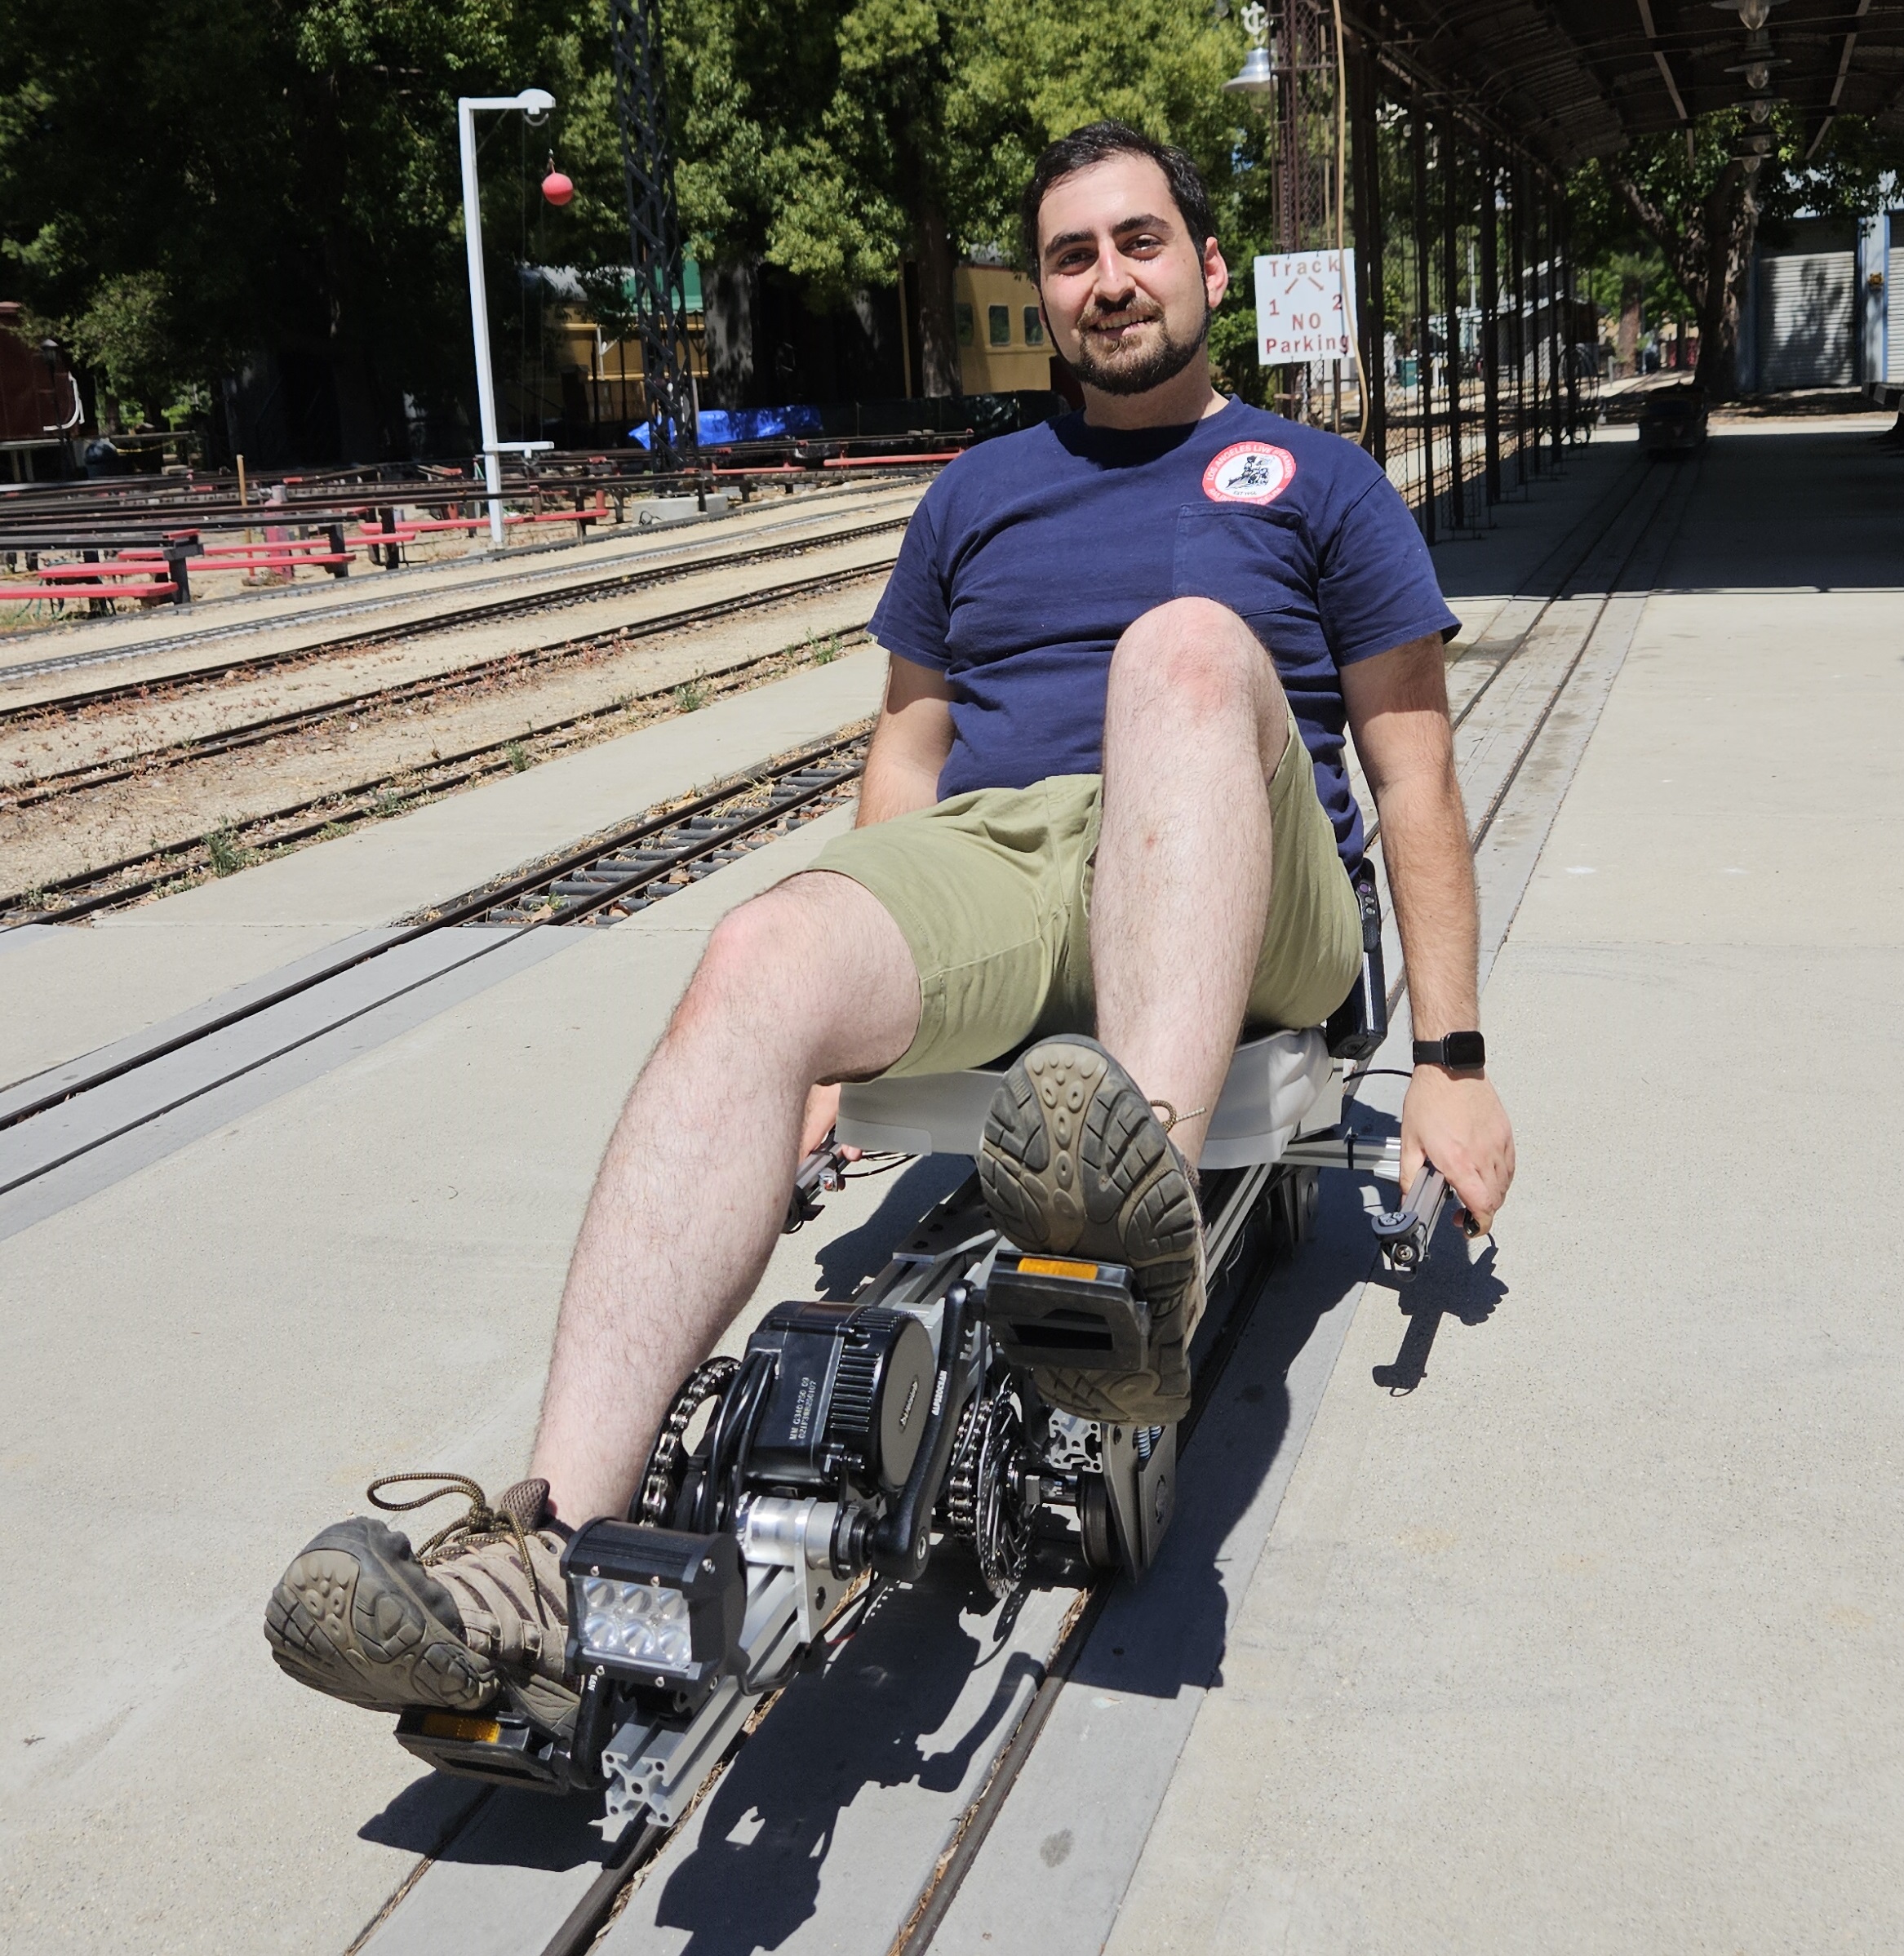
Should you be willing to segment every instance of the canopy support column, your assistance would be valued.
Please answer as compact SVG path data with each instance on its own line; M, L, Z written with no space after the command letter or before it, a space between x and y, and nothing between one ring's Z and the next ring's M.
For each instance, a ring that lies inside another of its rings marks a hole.
M1430 347L1431 309L1426 116L1418 86L1411 95L1409 107L1410 135L1414 171L1413 245L1416 278L1417 400L1422 490L1419 517L1425 541L1431 546L1436 539L1432 384L1432 359Z
M1454 532L1469 527L1463 467L1462 427L1464 350L1460 303L1461 277L1458 233L1459 194L1458 140L1454 116L1445 113L1438 122L1437 160L1442 180L1442 266L1444 340L1448 410L1449 476L1448 529Z
M1490 507L1502 501L1500 415L1498 241L1499 219L1498 166L1492 141L1483 145L1481 174L1480 264L1481 321L1480 351L1484 387L1485 475L1486 499Z

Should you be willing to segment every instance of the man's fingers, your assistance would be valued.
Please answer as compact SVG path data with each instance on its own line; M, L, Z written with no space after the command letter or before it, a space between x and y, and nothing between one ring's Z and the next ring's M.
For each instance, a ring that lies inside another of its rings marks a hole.
M1488 1234L1506 1193L1507 1177L1496 1170L1491 1173L1467 1168L1459 1175L1449 1175L1450 1186L1462 1206L1466 1232L1471 1239Z
M810 1091L802 1120L800 1152L802 1158L819 1146L836 1122L840 1096L838 1085L817 1085Z

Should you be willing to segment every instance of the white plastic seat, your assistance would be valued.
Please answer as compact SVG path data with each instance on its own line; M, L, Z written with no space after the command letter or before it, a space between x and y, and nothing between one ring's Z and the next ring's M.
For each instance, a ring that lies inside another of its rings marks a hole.
M1206 1138L1200 1167L1222 1169L1276 1161L1295 1133L1329 1125L1340 1117L1340 1088L1320 1030L1307 1029L1246 1038L1237 1048ZM977 1155L986 1115L1006 1062L955 1073L881 1080L843 1086L837 1129L838 1142L870 1151Z

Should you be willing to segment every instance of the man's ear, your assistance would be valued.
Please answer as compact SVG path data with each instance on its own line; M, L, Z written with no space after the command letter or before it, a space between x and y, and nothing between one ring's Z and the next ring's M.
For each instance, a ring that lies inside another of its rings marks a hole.
M1229 270L1218 240L1214 237L1206 239L1203 255L1205 278L1209 304L1213 309L1220 305L1227 291L1230 281Z

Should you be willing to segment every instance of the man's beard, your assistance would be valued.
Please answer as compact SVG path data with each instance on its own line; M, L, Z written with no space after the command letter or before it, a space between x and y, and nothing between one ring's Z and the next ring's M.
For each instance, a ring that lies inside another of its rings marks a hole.
M1209 328L1211 309L1206 303L1195 335L1186 340L1173 339L1166 326L1156 343L1141 357L1131 361L1102 361L1092 352L1085 322L1081 322L1079 350L1071 363L1081 381L1109 395L1129 397L1144 393L1174 379L1188 366L1205 344Z

